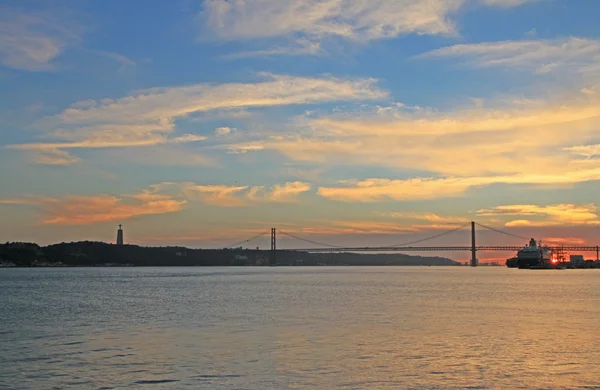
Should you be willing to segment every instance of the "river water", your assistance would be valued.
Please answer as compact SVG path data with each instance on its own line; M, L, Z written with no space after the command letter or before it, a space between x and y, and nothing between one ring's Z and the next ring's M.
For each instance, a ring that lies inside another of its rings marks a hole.
M253 268L84 268L0 269L0 389L99 388L252 389L346 388L350 389L405 388L427 389L460 388L504 389L527 388L600 388L600 270L522 270L494 267L280 267Z

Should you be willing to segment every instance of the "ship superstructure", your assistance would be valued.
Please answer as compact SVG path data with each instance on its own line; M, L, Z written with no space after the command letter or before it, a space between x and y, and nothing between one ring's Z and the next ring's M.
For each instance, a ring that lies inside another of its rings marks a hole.
M552 268L552 256L549 248L537 244L536 240L532 238L528 245L518 251L517 258L518 268Z

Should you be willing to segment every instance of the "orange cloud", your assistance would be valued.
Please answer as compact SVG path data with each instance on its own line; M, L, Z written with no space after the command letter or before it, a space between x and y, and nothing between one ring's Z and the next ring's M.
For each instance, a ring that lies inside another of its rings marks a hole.
M227 207L245 206L249 204L258 203L271 202L284 203L296 201L299 195L310 190L312 185L306 183L298 181L274 185L269 188L262 186L238 186L216 185L198 185L191 183L173 184L179 186L184 195L191 200L197 200L209 204Z
M371 202L395 200L403 200L432 199L441 197L458 196L463 194L466 189L476 183L471 179L466 178L446 179L415 179L401 180L379 179L373 179L362 180L352 186L332 187L319 187L318 194L324 197L332 200L348 202Z
M288 182L282 185L277 184L273 186L271 190L266 196L268 200L276 202L289 202L295 200L299 194L309 191L311 189L311 185L307 183L298 181L294 182Z
M294 161L316 163L322 166L333 165L387 166L429 172L423 176L404 180L368 179L358 182L355 189L350 184L320 188L318 194L331 199L350 201L366 201L426 199L461 196L470 188L498 183L541 185L563 185L600 179L600 159L588 159L599 147L583 146L597 134L600 117L600 94L579 91L573 94L549 100L504 99L448 112L416 108L408 108L399 104L386 107L374 107L368 112L335 114L316 118L306 117L298 118L293 132L265 135L263 140L247 140L220 146L236 153L255 151L275 151Z
M440 176L465 177L547 175L550 171L557 177L574 175L583 168L576 163L582 159L570 146L584 144L597 130L600 117L600 102L596 96L581 93L562 102L511 103L512 107L506 108L504 103L497 103L498 108L478 107L443 113L424 110L408 111L403 108L393 107L379 108L370 113L352 114L341 114L304 121L305 130L275 137L268 137L261 142L241 143L239 147L251 145L253 150L275 150L293 160L321 163L385 166L424 170ZM598 163L585 169L596 169L600 167ZM516 153L526 148L527 153Z
M553 245L585 245L586 243L584 239L573 237L547 237L543 239L544 243L544 244Z
M241 198L238 194L243 191L248 189L248 186L236 186L214 185L194 185L188 182L182 189L184 194L191 200L199 200L205 203L215 205L228 207L239 206L246 204L245 200Z
M525 219L523 218L509 221L504 224L508 227L539 227L569 225L600 225L600 220L597 214L597 207L592 204L582 205L562 204L544 206L534 205L505 205L496 207L492 209L484 209L476 211L478 216L519 216L534 217L537 219Z
M461 217L449 216L441 216L434 213L405 212L393 212L389 213L383 213L382 216L388 216L394 218L414 220L423 220L434 223L445 224L451 225L452 224L463 224L469 222L469 220L465 218Z
M160 195L149 192L143 192L139 194L121 197L107 195L89 196L70 196L63 198L26 198L0 201L5 204L20 204L31 205L40 207L43 215L42 223L52 225L83 225L126 220L136 216L177 212L184 208L186 201L182 200L177 200L165 195Z
M328 199L347 202L375 202L395 200L409 200L432 199L463 196L468 189L493 184L536 184L545 185L570 184L592 180L600 180L600 167L596 168L584 169L567 174L554 173L522 174L507 176L486 176L431 178L420 178L401 180L374 178L358 181L341 182L342 186L334 187L322 187L318 188L318 194Z

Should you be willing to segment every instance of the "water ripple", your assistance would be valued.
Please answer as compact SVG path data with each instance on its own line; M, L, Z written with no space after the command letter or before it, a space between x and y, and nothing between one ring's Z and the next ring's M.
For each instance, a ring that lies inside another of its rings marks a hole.
M600 291L597 287L598 273L520 273L505 269L435 268L366 267L354 268L284 269L201 269L193 268L0 270L0 319L0 389L77 388L111 389L132 387L161 388L172 385L178 388L244 389L315 388L442 389L599 389L600 336L596 330L600 319Z
M163 379L161 380L139 380L132 383L137 384L158 384L169 383L178 382L178 380L170 379Z

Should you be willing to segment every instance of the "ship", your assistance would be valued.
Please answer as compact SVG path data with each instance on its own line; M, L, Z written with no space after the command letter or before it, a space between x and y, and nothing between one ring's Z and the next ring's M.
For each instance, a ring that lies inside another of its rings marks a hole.
M515 257L512 257L506 260L506 263L505 263L508 268L517 268L518 266L518 259L515 255Z
M517 256L518 269L548 269L553 268L552 254L549 248L542 245L538 245L535 239L532 238L528 245L518 251Z

